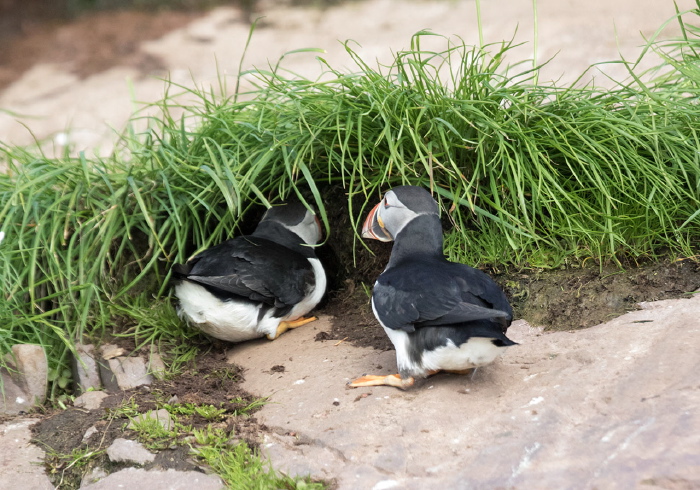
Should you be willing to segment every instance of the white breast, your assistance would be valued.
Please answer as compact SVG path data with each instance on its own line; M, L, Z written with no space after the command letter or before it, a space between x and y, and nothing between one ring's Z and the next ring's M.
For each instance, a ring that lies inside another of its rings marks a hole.
M325 293L327 283L326 274L318 258L310 258L308 259L313 269L315 281L315 287L301 302L297 304L283 320L293 320L305 315L311 311L320 301Z
M444 346L431 351L426 351L423 356L423 367L428 370L442 369L445 370L464 370L484 366L490 364L500 355L506 350L502 347L499 347L493 344L492 340L488 338L472 337L465 343L458 347L450 341Z

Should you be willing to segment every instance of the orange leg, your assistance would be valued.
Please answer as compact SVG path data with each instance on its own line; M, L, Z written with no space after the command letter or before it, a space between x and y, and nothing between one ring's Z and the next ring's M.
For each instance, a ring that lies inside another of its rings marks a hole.
M384 376L378 375L366 375L354 380L348 384L349 386L354 388L358 387L375 386L393 386L404 390L411 387L415 383L415 379L412 377L402 379L398 373L393 375L388 375Z
M307 318L301 317L292 321L284 321L280 322L277 328L276 332L274 336L267 335L268 340L273 340L279 337L283 333L290 329L296 328L316 320L318 319L315 317L311 317Z

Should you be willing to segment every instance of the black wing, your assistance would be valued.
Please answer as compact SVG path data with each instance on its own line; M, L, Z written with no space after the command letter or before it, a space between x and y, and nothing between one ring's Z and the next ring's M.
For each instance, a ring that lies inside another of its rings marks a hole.
M377 314L383 324L388 328L411 332L418 328L426 326L446 326L487 319L495 320L502 324L504 332L512 318L512 310L503 292L489 276L480 271L462 264L439 261L429 262L408 262L385 271L379 278L373 290L373 304Z
M302 300L314 282L314 273L309 261L300 254L274 242L257 237L245 236L229 240L206 250L184 265L173 265L173 273L175 277L191 281L230 295L236 295L256 301L261 301L278 308L294 305Z

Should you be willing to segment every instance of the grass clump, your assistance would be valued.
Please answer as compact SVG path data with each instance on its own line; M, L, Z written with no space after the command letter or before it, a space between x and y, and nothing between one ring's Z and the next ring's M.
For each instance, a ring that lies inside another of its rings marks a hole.
M339 72L319 57L328 70L319 81L287 74L281 66L238 74L253 83L251 91L227 97L199 89L182 89L195 102L181 103L170 92L159 104L163 116L149 119L147 131L125 133L120 150L107 158L88 159L84 154L54 158L17 148L2 147L2 159L9 169L0 178L0 278L5 287L0 298L0 351L22 341L45 345L54 371L62 374L74 343L115 333L155 344L194 336L180 324L167 300L169 265L246 229L271 201L293 195L316 208L329 233L354 235L368 208L389 187L401 184L424 185L434 193L452 227L446 241L449 256L468 263L528 267L550 267L672 254L692 257L700 236L700 112L699 29L691 24L698 11L678 15L683 38L666 42L651 41L647 48L661 54L663 62L654 72L636 73L634 63L627 63L631 77L611 89L540 84L536 69L506 62L512 43L473 47L422 31L413 37L410 49L396 53L390 66L371 67L346 43L347 52L358 68L355 74ZM332 229L328 211L341 206L348 211L352 226L343 230ZM326 197L339 187L345 195L345 202L327 202ZM423 47L441 41L439 50ZM364 253L357 239L355 253ZM62 390L55 382L52 396Z
M235 429L228 429L220 426L223 420L233 417L244 417L258 409L263 401L257 400L232 412L227 409L208 404L179 403L162 405L168 412L174 421L166 428L157 419L132 417L131 428L136 432L139 441L152 450L161 450L188 444L195 456L223 479L229 489L324 489L325 485L306 478L293 478L278 474L268 464L263 462L256 451L237 435ZM197 417L210 421L205 425L197 428L188 422Z

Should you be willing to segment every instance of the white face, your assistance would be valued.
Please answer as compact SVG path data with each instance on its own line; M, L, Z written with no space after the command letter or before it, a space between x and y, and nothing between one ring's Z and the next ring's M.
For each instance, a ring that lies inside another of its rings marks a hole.
M283 225L291 231L298 235L307 245L315 245L321 240L322 232L320 223L316 217L311 211L307 210L302 222L293 226L289 226Z
M376 219L380 226L386 230L392 237L396 237L401 230L405 227L405 225L419 215L405 206L398 198L393 191L388 191L377 207Z

